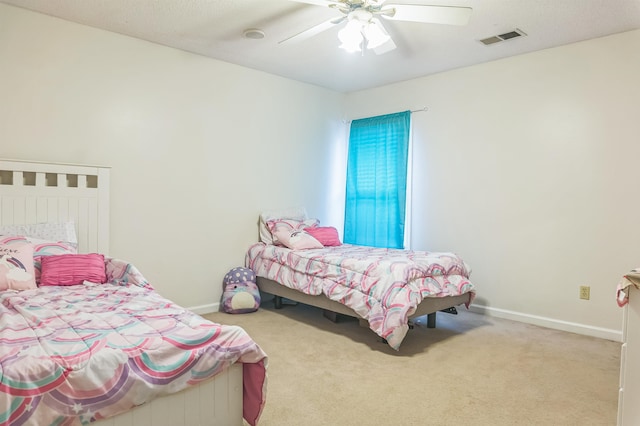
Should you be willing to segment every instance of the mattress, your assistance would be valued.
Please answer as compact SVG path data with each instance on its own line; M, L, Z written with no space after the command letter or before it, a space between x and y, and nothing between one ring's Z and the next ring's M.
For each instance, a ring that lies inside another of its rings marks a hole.
M352 309L369 323L370 328L389 343L394 349L398 349L408 330L408 317L414 313L421 302L427 298L439 298L470 293L472 300L476 290L469 279L471 269L459 256L453 253L404 250L377 248L344 244L339 246L317 249L293 250L280 246L257 243L248 248L245 264L255 271L257 275L277 282L285 286L310 295L323 295Z

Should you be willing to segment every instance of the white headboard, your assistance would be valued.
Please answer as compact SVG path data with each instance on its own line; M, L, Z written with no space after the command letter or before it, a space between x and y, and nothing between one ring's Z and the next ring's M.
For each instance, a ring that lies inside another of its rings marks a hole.
M109 250L109 168L105 167L6 160L0 160L0 225L13 224L30 224L46 222L61 222L74 221L78 238L78 252L83 253L95 252L107 255Z

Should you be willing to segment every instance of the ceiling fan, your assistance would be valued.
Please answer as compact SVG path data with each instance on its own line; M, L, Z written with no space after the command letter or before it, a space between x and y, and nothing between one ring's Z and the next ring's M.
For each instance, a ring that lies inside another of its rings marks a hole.
M377 54L383 54L397 47L385 29L379 17L388 20L455 25L466 25L472 12L470 7L406 4L386 4L386 0L290 0L296 2L327 7L337 10L341 15L319 24L281 41L280 44L302 41L340 24L347 23L339 32L338 37L341 42L340 47L350 52L361 52L363 44Z

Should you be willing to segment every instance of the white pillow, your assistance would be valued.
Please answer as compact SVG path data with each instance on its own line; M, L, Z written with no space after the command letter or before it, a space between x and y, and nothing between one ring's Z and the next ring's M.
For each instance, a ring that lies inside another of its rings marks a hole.
M277 219L293 219L303 221L308 218L306 210L304 207L295 207L279 210L271 210L261 213L259 221L259 231L260 241L266 244L273 244L273 241L271 232L266 225L266 221Z
M67 222L52 222L29 224L0 225L0 235L15 236L23 236L36 238L44 240L68 243L76 247L78 243L75 226L74 222L71 221Z

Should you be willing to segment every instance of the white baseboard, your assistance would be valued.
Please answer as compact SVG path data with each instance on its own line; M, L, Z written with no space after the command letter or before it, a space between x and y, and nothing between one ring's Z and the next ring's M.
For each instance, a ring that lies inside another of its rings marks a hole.
M220 303L212 303L210 304L202 305L191 307L187 307L186 309L200 315L216 312L218 312L220 307Z
M472 304L469 308L470 311L481 314L527 323L553 329L575 333L609 340L618 342L622 342L622 331L592 326L528 314L496 308Z
M540 326L548 328L580 334L609 340L618 342L622 342L622 331L592 326L528 314L480 305L473 304L468 308L472 312L486 315ZM210 304L188 307L187 309L197 314L201 315L220 311L220 303L212 303Z

